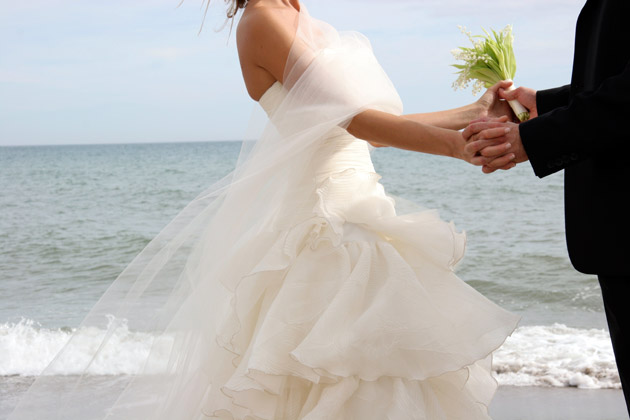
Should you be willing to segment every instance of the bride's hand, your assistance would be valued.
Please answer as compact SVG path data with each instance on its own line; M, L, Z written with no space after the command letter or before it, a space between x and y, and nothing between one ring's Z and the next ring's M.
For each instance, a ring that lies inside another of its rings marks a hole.
M499 128L492 129L484 132L473 135L469 127L462 134L456 145L457 152L455 156L475 166L486 166L491 162L495 161L495 165L499 164L502 166L495 166L493 170L509 170L516 166L516 164L511 157L510 145L505 137L501 137L499 133L504 133L505 128L502 124L507 122L507 117L504 116L499 118L482 118L470 123L472 124L476 122L496 123ZM480 146L486 147L490 146L497 154L489 157L480 151ZM470 147L469 143L474 140L482 140L477 142L476 147ZM485 133L490 133L486 140ZM493 136L500 136L496 138Z
M502 116L507 116L510 121L517 122L518 121L507 101L503 100L499 97L499 89L506 89L513 84L511 81L501 81L489 88L476 103L479 111L477 118L482 119L490 118L489 119L498 118Z

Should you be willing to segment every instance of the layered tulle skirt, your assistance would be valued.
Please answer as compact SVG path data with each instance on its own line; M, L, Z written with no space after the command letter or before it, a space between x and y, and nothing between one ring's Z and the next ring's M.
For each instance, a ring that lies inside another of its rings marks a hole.
M394 210L394 201L385 195L377 173L350 168L330 175L320 182L312 203L300 222L278 233L277 241L259 258L253 270L238 283L218 337L216 353L207 359L206 381L198 418L286 420L326 420L486 419L488 405L497 387L491 373L491 355L515 328L518 318L488 300L456 276L453 271L465 249L465 236L440 219L433 210L397 216Z

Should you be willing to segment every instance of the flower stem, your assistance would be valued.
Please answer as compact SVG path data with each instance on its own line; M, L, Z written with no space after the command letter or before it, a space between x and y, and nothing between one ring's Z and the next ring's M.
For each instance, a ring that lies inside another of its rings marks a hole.
M517 100L512 100L507 102L511 107L517 117L521 122L526 121L530 118L530 114L528 110ZM516 90L513 83L507 90L508 91Z

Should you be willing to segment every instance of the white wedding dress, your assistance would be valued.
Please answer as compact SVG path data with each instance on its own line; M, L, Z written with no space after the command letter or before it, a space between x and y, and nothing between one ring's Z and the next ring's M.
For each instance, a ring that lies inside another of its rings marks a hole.
M101 345L74 380L66 378L62 391L54 368L73 352L64 349L32 387L9 419L145 419L198 420L211 418L249 420L386 420L489 419L487 408L497 386L491 374L491 355L514 329L519 318L486 299L454 274L454 267L464 254L465 237L431 210L398 214L395 200L386 194L371 161L368 143L350 136L343 127L361 109L374 108L400 114L400 99L372 55L367 41L357 33L339 34L329 26L308 16L302 11L285 84L274 83L259 101L271 121L256 145L244 151L235 172L197 198L130 265L91 312L66 348L81 345L81 333L102 325L106 314L115 314ZM154 343L142 369L107 383L99 382L97 366L115 345L116 329L123 327L153 335Z

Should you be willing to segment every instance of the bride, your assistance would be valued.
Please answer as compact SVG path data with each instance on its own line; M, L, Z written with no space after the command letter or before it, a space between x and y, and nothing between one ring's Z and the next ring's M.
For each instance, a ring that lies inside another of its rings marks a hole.
M394 199L385 193L370 159L370 144L450 156L469 161L459 130L478 117L496 117L509 111L497 97L497 84L476 103L454 110L401 116L401 99L373 55L368 41L356 32L340 33L325 23L312 18L297 0L232 0L227 16L233 17L244 8L237 30L237 43L244 80L251 97L260 103L270 121L255 144L245 142L235 170L195 198L125 269L90 312L62 350L30 388L8 419L143 419L198 420L203 419L328 420L489 419L487 408L497 386L491 374L491 355L514 329L518 318L492 303L457 277L453 269L463 255L466 239L433 211L424 210L403 214ZM140 369L117 376L100 375L102 365L126 351L119 338L131 331L151 339ZM61 376L59 366L76 365L78 375ZM86 348L90 337L100 334L99 346ZM506 147L504 170L514 165ZM90 357L75 361L76 348Z

